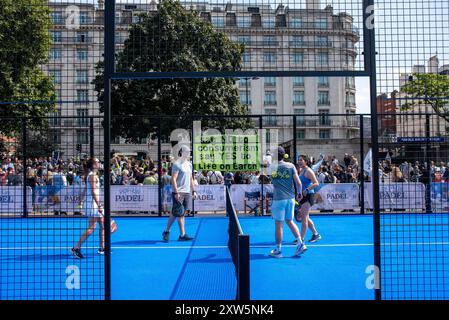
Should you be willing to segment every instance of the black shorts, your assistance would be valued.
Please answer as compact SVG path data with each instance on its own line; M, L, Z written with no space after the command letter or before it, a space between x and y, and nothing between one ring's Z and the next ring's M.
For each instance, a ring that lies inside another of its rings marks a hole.
M311 205L309 206L313 206L315 202L315 193L309 193L304 197L302 197L302 198L299 202L300 205L302 205L308 202Z

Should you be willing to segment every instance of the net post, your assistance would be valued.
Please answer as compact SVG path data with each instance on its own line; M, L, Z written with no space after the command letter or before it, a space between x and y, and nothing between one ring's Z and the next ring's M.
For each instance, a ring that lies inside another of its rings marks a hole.
M243 300L245 301L250 300L250 246L249 235L239 235L238 240L238 256L239 254L238 261L238 279L239 279L237 283L238 287L238 293L237 300Z

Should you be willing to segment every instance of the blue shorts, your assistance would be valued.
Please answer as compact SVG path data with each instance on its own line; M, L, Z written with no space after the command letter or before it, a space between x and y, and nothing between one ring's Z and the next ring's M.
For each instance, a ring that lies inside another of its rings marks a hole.
M295 199L287 199L283 200L274 200L272 201L271 210L273 219L277 221L293 220L294 214L295 203Z

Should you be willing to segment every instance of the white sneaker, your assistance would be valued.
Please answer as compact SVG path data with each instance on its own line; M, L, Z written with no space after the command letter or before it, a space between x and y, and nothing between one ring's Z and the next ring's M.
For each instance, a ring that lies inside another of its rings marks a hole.
M269 255L274 258L282 258L282 254L281 251L280 251L277 249L273 249L270 253Z
M297 245L295 253L295 256L299 256L306 252L308 249L304 243L302 241L302 243Z

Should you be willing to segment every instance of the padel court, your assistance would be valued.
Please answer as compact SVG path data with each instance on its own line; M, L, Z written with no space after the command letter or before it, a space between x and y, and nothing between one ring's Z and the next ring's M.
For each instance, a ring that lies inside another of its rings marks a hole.
M167 219L129 218L116 218L120 230L112 236L111 277L112 299L190 299L194 300L211 299L235 299L237 285L234 267L228 247L228 217L196 217L186 219L186 231L196 239L192 242L177 242L178 230L176 225L172 230L170 243L161 241L161 234ZM317 227L324 239L308 246L309 250L301 257L294 257L293 239L288 228L284 229L283 259L275 259L268 256L274 242L274 223L270 217L243 217L239 219L244 232L250 236L250 280L251 300L276 299L374 299L374 290L368 288L369 278L368 267L373 264L373 221L370 215L323 216L313 216ZM85 298L100 299L104 291L104 257L97 255L98 229L82 249L87 259L77 260L70 255L69 249L77 239L72 232L64 232L78 227L81 233L87 222L82 218L43 218L25 219L2 219L0 250L0 299L74 299ZM449 214L397 214L382 214L382 275L383 295L390 299L444 299L449 297L449 279L443 275L449 268ZM436 222L441 230L438 234L428 232L435 229ZM413 296L413 288L420 288L420 296ZM79 275L79 283L70 279L73 274ZM409 237L416 234L420 237Z

